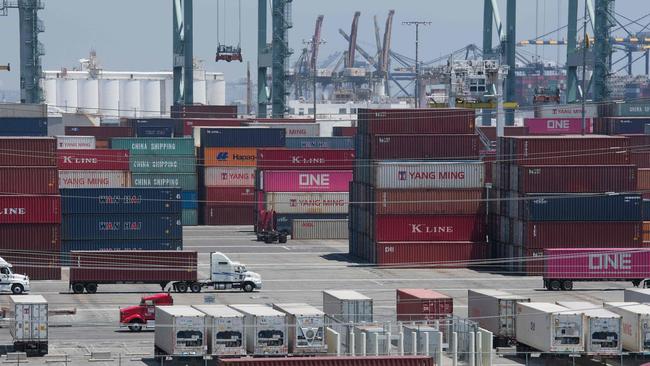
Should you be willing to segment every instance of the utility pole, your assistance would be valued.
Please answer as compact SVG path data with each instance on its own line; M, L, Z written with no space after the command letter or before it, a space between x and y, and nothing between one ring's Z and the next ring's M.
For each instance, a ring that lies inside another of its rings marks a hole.
M427 26L433 24L429 21L405 21L401 23L404 25L410 26L414 25L416 30L415 39L415 86L415 108L419 108L419 101L420 97L419 93L420 89L420 76L419 53L419 26Z

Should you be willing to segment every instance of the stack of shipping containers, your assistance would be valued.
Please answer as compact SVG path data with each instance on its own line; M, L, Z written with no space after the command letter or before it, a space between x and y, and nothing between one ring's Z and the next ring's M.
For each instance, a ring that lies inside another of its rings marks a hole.
M403 264L433 264L451 261L453 266L468 266L468 261L484 259L487 254L484 196L484 165L478 158L482 145L475 132L474 111L462 109L380 110L365 109L358 112L358 132L355 143L357 154L351 191L350 253L373 263L386 265Z
M65 136L94 136L96 140L95 148L100 149L108 149L110 146L110 139L118 137L134 137L134 132L131 127L111 126L65 126Z

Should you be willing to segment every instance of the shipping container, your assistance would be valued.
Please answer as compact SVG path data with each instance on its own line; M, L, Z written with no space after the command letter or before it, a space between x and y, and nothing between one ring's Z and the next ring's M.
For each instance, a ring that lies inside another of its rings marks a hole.
M504 136L523 136L528 135L528 131L527 127L519 126L504 126ZM496 127L488 126L477 126L477 131L484 135L488 140L493 141L497 141L497 132Z
M130 137L134 136L134 132L131 127L111 126L85 126L81 127L71 126L65 126L65 135L72 136L93 136L97 138L102 140L119 137Z
M197 192L193 191L183 191L181 194L182 205L182 209L198 209L198 196Z
M218 119L222 118L233 119L237 118L237 105L173 105L171 108L171 117L183 119L192 118Z
M533 135L556 135L577 134L581 134L583 129L581 118L572 118L553 117L549 118L524 118L524 125L528 130L528 134ZM586 118L585 133L594 133L593 120L590 118Z
M240 305L228 305L232 308L244 314L244 321L246 332L246 346L248 353L255 356L274 355L284 355L288 354L288 331L287 320L285 314L265 305L253 304L248 305L244 304Z
M207 346L209 354L215 356L246 356L245 335L246 331L244 323L244 315L241 313L225 305L193 305L192 307L206 315L206 333Z
M42 295L24 295L18 296L14 295L9 297L10 303L7 311L5 317L10 319L9 323L10 333L12 337L15 351L20 352L34 353L43 355L48 353L49 326L48 307L48 302Z
M354 149L354 139L350 137L287 137L286 142L286 148L291 149L341 149L350 150Z
M125 188L130 186L130 173L126 171L85 170L59 170L59 189L72 188Z
M203 183L205 187L255 187L255 167L210 167L205 168L204 179Z
M170 138L174 137L174 128L170 126L137 126L135 129L135 136L142 138Z
M307 170L303 171L281 170L279 171L265 170L261 172L261 181L260 188L266 192L347 192L349 184L352 180L352 171L338 170L315 170L311 171Z
M257 156L257 165L259 169L272 170L301 170L305 169L310 170L318 169L339 170L351 170L354 164L355 154L353 150L335 150L313 149L258 149Z
M475 127L475 111L470 109L450 108L442 109L358 109L358 134L398 134L407 131L413 134L470 134L474 133Z
M479 158L479 149L483 146L477 134L457 135L424 135L398 134L392 135L378 134L366 140L370 144L369 149L371 155L366 157L373 159L439 159L472 160Z
M334 126L332 132L333 136L336 137L352 137L356 135L357 133L357 127L350 127Z
M483 260L488 257L489 251L488 245L484 242L384 242L370 243L377 248L373 248L376 253L376 264L390 266L390 265L445 268L457 268L480 267Z
M424 289L396 289L396 307L397 321L428 321L447 318L449 316L453 315L453 298L435 291Z
M581 104L576 104L558 105L549 104L545 105L539 105L535 106L535 118L581 118L583 109ZM585 114L587 118L592 118L598 115L598 104L585 104Z
M180 214L153 214L142 213L138 214L89 214L63 215L62 226L62 240L123 240L182 239L182 223Z
M271 192L265 194L266 210L269 211L273 210L278 213L294 213L325 214L348 213L348 192L331 192L325 193L317 192L313 193L297 192Z
M234 127L241 126L245 120L239 119L226 119L228 118L220 119L193 119L184 119L183 132L185 136L190 137L194 136L193 129L195 127Z
M21 118L28 117L32 118L43 117L47 117L48 112L48 108L47 104L35 103L24 103L4 102L0 102L0 118L15 117Z
M254 204L244 205L240 203L238 204L206 204L203 208L203 225L253 225L254 221L253 214Z
M512 171L510 189L522 193L587 193L610 192L631 192L636 190L637 182L637 172L635 165L599 165L585 166L570 165L566 166L513 166Z
M246 358L230 359L224 358L219 360L219 366L303 366L307 365L314 366L417 366L434 366L434 358L427 356L360 356L352 357L348 356L336 357L332 356L326 357L314 356L316 357L297 357L275 358Z
M2 258L12 264L12 272L28 276L32 280L61 280L61 271L60 254L59 250L53 251L48 251L28 252L2 249Z
M138 239L134 240L96 240L74 241L63 241L61 244L61 252L66 253L74 251L179 251L183 249L183 243L181 239L169 240L160 239L158 240L147 240Z
M650 151L631 151L630 154L630 164L634 164L635 165L639 168L650 168Z
M420 214L441 215L475 215L485 212L485 204L483 200L483 189L430 189L426 190L416 189L403 190L397 189L376 189L374 192L374 208L377 214L393 214L416 215Z
M137 137L183 137L184 124L182 119L174 118L137 118L135 119L127 119L124 124L125 125L134 129ZM166 130L163 136L156 134Z
M94 136L56 136L57 142L57 149L62 150L77 150L96 149L96 140Z
M638 169L637 172L638 175L637 180L637 191L638 191L642 194L643 194L647 195L650 191L650 169Z
M286 137L316 137L320 136L320 124L314 123L263 123L253 122L251 123L247 123L248 126L255 127L267 127L276 129L277 128L284 129L286 132Z
M309 123L313 124L316 123L316 120L312 118L290 118L292 117L286 118L257 118L253 116L250 119L250 121L258 123L279 124L302 124Z
M361 324L353 327L353 331L355 339L354 348L353 347L354 354L362 356L388 354L390 350L391 346L390 332L383 325L375 324ZM355 341L365 338L366 342Z
M198 209L183 209L181 215L181 221L183 226L194 226L198 225Z
M48 129L47 117L23 117L19 118L15 117L0 117L0 136L48 136Z
M478 323L480 327L491 332L497 338L514 340L516 337L515 327L516 315L516 304L520 302L530 302L530 298L526 296L514 295L503 291L484 289L475 289L473 290L468 290L468 318Z
M282 129L256 128L194 128L194 136L200 136L200 140L196 142L202 147L284 147L286 144L286 131Z
M0 167L0 191L6 194L45 194L54 195L58 194L58 171L56 167Z
M276 231L287 233L289 235L293 235L293 222L296 220L314 221L315 220L347 220L347 212L342 214L276 214Z
M561 136L520 136L504 138L505 148L511 153L504 157L522 165L610 165L629 164L629 157L628 152L629 142L628 138L617 136L581 135L565 135Z
M584 326L585 348L585 352L592 355L619 355L622 351L622 317L615 313L601 308L601 306L587 302L573 301L558 301L557 304L571 310L583 312L585 321Z
M27 196L15 195L9 196L0 196L0 224L38 224L61 223L61 203L60 196L37 196L31 195Z
M114 170L129 171L129 152L126 150L110 150L94 149L92 150L57 150L57 165L60 170Z
M319 239L325 240L348 239L348 219L342 219L338 220L334 219L318 219L314 220L294 219L292 223L292 232L291 230L292 239L308 240Z
M305 354L323 354L327 353L327 345L325 341L326 332L325 313L313 306L303 303L286 303L280 304L274 303L272 307L276 310L286 314L288 329L288 341L289 353L294 355Z
M128 188L118 189L61 189L62 203L62 212L65 214L111 214L134 213L169 213L178 214L181 210L181 193L180 189L172 188Z
M255 167L257 164L257 148L221 147L210 147L203 149L203 161L205 167Z
M642 101L634 102L629 102L617 103L612 106L612 112L613 116L624 117L650 117L650 103Z
M150 156L136 155L130 157L130 170L134 173L195 173L197 168L196 158L190 155L184 156Z
M217 204L226 205L244 205L251 206L255 201L255 192L253 188L249 187L205 187L205 201L206 205L213 205Z
M131 186L136 187L147 187L166 188L173 187L180 188L184 191L197 191L197 175L187 173L183 174L167 173L155 173L151 174L147 173L133 173L131 176Z
M475 241L480 242L486 240L486 226L485 215L464 215L460 216L444 215L377 215L374 219L374 231L376 240L385 242L394 241L413 241L417 242L436 241Z
M517 304L516 333L518 342L541 352L568 353L579 353L584 352L585 346L583 317L582 313L552 303L532 302L521 302Z
M514 221L513 230L514 242L529 249L578 247L605 248L609 247L628 248L640 247L642 242L642 225L641 221L636 222L630 221L625 222L611 221L596 222L584 221L548 221L542 222L520 221Z
M155 353L173 356L188 357L203 357L206 353L207 344L206 341L206 315L203 313L189 306L175 305L177 306L155 306L155 313L156 324L154 341L155 345Z
M624 302L635 302L645 304L650 304L650 289L644 288L628 288L624 290Z
M611 117L607 118L599 118L599 129L598 133L611 135L626 134L644 134L646 127L650 125L650 118L632 118Z
M470 162L378 162L375 168L375 179L371 182L376 188L385 189L449 189L482 188L484 183L484 167L482 162L474 161Z
M194 155L194 142L192 138L113 138L111 141L111 149L125 150L129 150L131 156L138 155Z
M604 304L605 309L622 316L622 341L623 349L630 352L637 353L646 353L650 351L650 344L647 339L650 339L650 306L644 304L640 304L632 302L610 302Z
M640 194L613 194L602 196L587 195L583 196L570 196L564 197L555 195L551 196L521 196L511 202L518 206L517 213L510 211L510 216L521 220L534 221L642 221L642 199Z
M0 248L3 253L2 256L6 259L5 255L10 250L14 253L22 253L27 254L32 253L52 251L58 252L60 248L60 224L4 224L0 225Z
M56 166L56 139L45 137L20 138L0 136L0 151L11 152L0 154L0 166L50 166L48 167Z
M358 292L350 290L328 290L323 292L323 310L326 315L333 320L340 323L352 323L357 324L363 322L373 322L373 300L370 298Z

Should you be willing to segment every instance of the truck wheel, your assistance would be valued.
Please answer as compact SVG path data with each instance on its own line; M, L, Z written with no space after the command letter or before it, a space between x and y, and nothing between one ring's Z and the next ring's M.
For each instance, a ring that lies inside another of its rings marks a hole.
M183 283L181 282L176 284L176 288L177 292L182 293L186 293L188 289L188 287L186 283Z
M245 292L253 292L255 288L255 286L254 284L250 282L247 282L243 284L242 289Z
M562 290L569 291L573 290L573 285L572 281L568 280L566 280L562 282Z
M272 244L274 240L273 239L271 236L268 236L264 238L264 242L267 244Z
M15 295L19 295L23 293L24 289L24 287L23 286L19 284L16 284L11 287L11 292Z
M559 280L551 280L549 286L551 291L560 291L561 289L561 284Z
M640 283L641 285L641 280L633 280L632 283L634 287L639 287Z
M192 293L197 293L201 292L202 287L199 283L195 282L190 285L190 289Z
M142 323L141 323L138 321L134 321L130 323L128 327L130 331L135 332L140 332L142 329Z
M279 236L279 243L283 244L286 243L287 243L287 235L283 235L285 234Z
M84 291L84 285L81 283L74 283L72 286L73 293L76 294L82 294Z
M91 294L95 294L97 292L97 288L98 288L97 284L93 283L89 283L85 285L85 289L87 293Z

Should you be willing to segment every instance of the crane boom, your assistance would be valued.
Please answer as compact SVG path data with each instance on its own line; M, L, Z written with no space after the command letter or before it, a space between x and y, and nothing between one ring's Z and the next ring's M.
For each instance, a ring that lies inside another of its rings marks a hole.
M380 31L378 19L377 15L375 15L373 19L374 21L375 38L377 51L376 56L377 59L379 64L379 68L382 68L381 62L382 48L382 44L380 35Z
M392 27L393 19L395 12L394 10L390 10L386 22L385 31L384 36L381 57L379 63L381 70L379 71L388 73L389 69L391 42L392 32Z
M325 15L318 15L315 27L315 31L312 40L312 50L310 62L310 67L313 72L317 69L317 61L320 43L321 43L321 32L324 16Z
M349 39L348 56L345 65L346 68L354 67L355 53L357 46L356 44L357 42L358 25L359 19L361 13L357 10L354 15L353 20L351 27L351 31Z
M376 60L362 48L357 44L356 45L355 49L359 52L366 61L374 67L377 68L377 64ZM339 29L339 33L343 36L346 41L351 42L351 38L343 29ZM349 54L346 59L349 60Z

